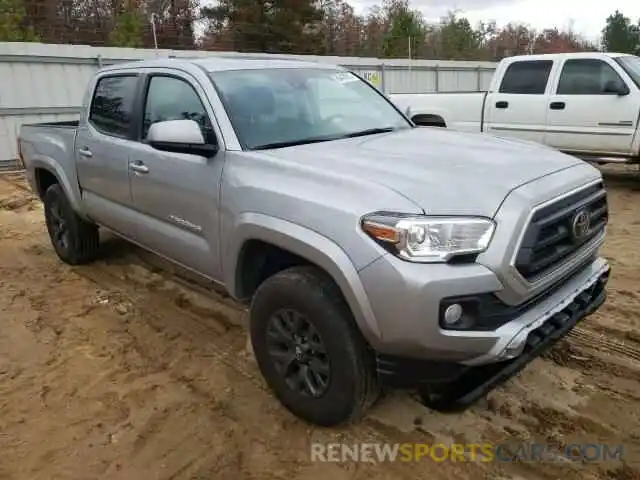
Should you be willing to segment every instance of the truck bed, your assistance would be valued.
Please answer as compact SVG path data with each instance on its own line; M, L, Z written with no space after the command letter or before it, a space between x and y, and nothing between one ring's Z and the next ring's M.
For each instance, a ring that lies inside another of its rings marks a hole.
M388 97L404 112L417 123L422 123L420 117L428 117L429 122L436 122L441 121L443 126L457 130L473 132L480 132L482 128L483 108L487 92L481 91L471 92L439 92L420 94L395 94Z
M33 172L37 168L42 168L56 173L61 182L68 181L68 188L77 189L77 181L74 156L76 136L78 131L79 121L62 121L54 122L27 124L22 125L19 132L19 144L24 166L28 172ZM29 178L33 188L33 178Z

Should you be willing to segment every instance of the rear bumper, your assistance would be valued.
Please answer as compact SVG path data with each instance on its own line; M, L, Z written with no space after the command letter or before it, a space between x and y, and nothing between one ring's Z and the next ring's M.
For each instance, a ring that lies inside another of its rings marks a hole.
M431 407L439 409L464 408L519 372L565 335L586 317L593 313L604 303L606 296L606 286L611 269L607 266L593 281L588 283L585 288L567 301L563 306L544 322L527 331L520 354L509 360L477 365L416 359L410 359L381 354L377 355L377 370L381 382L388 386L403 388L421 388L425 391L436 392L436 399L429 402Z

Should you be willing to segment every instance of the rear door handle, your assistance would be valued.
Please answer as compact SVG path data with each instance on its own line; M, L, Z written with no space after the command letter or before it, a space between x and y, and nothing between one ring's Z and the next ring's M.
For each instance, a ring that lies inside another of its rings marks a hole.
M555 110L564 110L565 108L565 102L552 102L550 105L550 109Z
M141 163L130 163L129 168L133 171L140 174L145 174L149 172L149 168L143 164Z
M498 101L497 103L496 101L495 107L499 109L504 109L508 108L509 104L507 101Z
M78 154L86 158L90 158L94 156L93 155L91 151L87 148L86 147L84 148L79 150Z

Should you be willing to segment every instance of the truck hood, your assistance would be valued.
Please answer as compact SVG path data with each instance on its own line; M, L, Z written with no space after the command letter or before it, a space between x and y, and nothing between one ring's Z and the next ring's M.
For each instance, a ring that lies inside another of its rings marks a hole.
M580 160L537 143L495 137L485 134L464 133L440 128L414 128L384 134L270 150L260 152L272 158L300 164L308 168L331 172L340 176L367 180L385 186L410 199L428 214L447 215L475 215L493 217L506 196L516 188L552 173L581 164Z

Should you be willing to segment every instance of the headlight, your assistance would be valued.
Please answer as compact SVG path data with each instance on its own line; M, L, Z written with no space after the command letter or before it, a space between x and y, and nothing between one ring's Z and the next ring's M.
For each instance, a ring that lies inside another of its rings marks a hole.
M393 252L402 258L417 262L445 262L456 256L482 253L487 249L495 229L495 223L490 219L478 217L451 217L407 216L390 213L373 213L362 218L362 229L374 239L391 248Z

